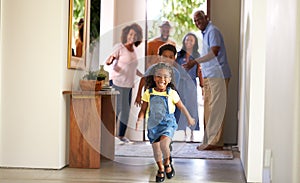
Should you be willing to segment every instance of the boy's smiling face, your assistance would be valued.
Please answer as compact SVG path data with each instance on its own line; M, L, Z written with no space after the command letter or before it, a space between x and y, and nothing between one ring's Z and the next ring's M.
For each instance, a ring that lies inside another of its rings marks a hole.
M164 50L161 56L161 61L164 62L168 63L173 65L175 61L175 57L174 52L169 50L165 50L165 52Z

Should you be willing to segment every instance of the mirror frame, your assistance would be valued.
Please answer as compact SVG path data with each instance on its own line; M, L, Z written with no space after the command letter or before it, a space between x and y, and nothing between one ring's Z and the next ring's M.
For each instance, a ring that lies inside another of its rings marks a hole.
M70 69L77 69L84 70L86 66L86 59L88 51L87 52L88 47L87 42L88 44L88 39L89 37L87 33L88 31L88 26L89 22L88 15L89 5L88 0L84 0L84 30L83 45L83 49L82 56L80 57L76 57L72 55L72 50L73 38L74 32L73 27L76 22L73 22L73 8L74 0L69 0L69 14L68 33L68 45L67 68Z

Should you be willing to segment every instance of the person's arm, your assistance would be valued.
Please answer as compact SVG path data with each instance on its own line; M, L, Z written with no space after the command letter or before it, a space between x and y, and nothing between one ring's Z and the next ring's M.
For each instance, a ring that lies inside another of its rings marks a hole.
M138 128L141 122L144 120L146 112L148 106L148 102L143 101L142 106L139 112L137 121L136 122L136 130L138 130Z
M215 46L211 47L211 49L208 54L207 54L202 57L198 57L200 58L195 59L196 62L201 63L209 61L216 57L218 55L220 48L219 46Z
M192 117L184 105L180 99L176 104L176 106L186 117L188 121L188 124L191 126L195 124L195 119L193 118Z
M145 84L145 77L142 77L140 80L137 93L135 101L135 105L138 107L141 106L142 100L141 101L142 95L142 90Z
M204 85L204 83L202 73L200 64L198 64L197 67L197 75L199 79L199 85L202 89Z
M220 48L219 46L213 46L209 52L205 55L201 57L194 59L196 60L191 60L185 64L183 64L183 67L188 70L192 68L195 64L200 63L198 64L203 63L209 61L213 59L218 55Z
M143 77L143 75L139 69L136 70L136 75L140 77Z
M107 58L106 63L107 65L111 65L114 61L114 60L119 59L120 49L122 48L122 44L120 43L118 44L116 44L113 49L113 50L109 57Z
M108 65L111 65L115 59L115 57L113 56L109 56L109 57L106 61L107 66Z
M82 49L83 45L81 41L79 40L81 39L77 39L75 45L76 43L76 57L81 57L82 55Z

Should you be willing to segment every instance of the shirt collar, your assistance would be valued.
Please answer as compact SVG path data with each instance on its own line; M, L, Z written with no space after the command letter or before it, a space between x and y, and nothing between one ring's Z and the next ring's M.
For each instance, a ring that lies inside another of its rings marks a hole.
M211 21L209 21L206 27L202 32L203 36L207 31L208 29L211 25Z

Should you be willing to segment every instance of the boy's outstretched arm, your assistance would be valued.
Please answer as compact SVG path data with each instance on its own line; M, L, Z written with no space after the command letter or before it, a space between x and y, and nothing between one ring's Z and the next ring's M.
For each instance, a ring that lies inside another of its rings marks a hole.
M143 101L141 108L139 112L137 121L136 122L136 130L138 130L139 124L144 120L146 112L148 106L148 102Z
M142 77L140 80L137 93L136 97L135 102L134 104L138 107L140 107L142 103L141 97L142 99L142 90L145 84L145 77Z
M195 119L193 118L192 117L184 105L180 99L176 104L176 106L186 117L188 121L188 124L191 126L195 124Z

